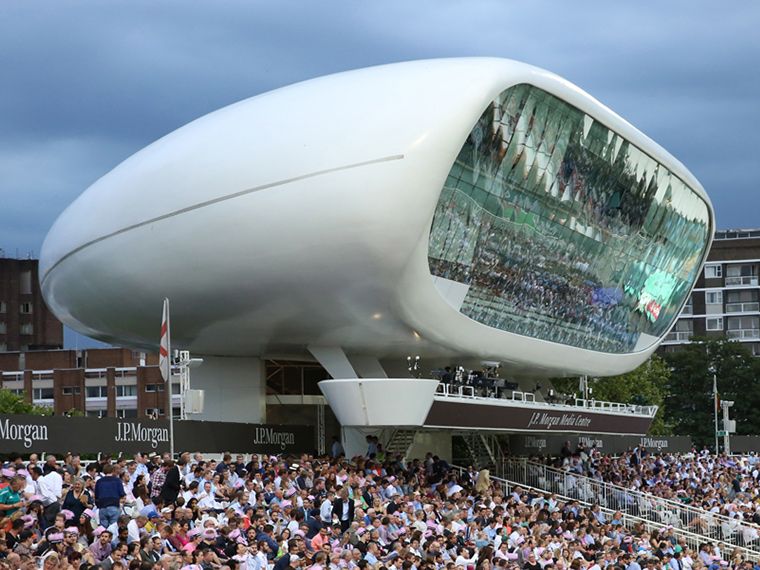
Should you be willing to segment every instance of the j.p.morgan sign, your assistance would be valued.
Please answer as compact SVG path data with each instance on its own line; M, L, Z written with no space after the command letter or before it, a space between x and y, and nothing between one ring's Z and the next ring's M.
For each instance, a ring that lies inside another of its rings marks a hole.
M160 452L169 451L169 423L163 420L100 418L0 415L0 453L16 452L27 453L43 451L53 453L61 453L69 451L84 453L108 452L113 453ZM175 449L206 452L223 452L296 453L313 451L315 446L314 430L311 426L263 425L221 422L177 421L175 425Z
M231 450L243 452L254 452L276 454L312 451L315 449L315 435L313 427L300 425L264 425L217 422L181 422L176 432L183 442L188 442L185 449L214 450ZM182 445L174 445L179 449Z
M587 434L556 434L522 435L510 435L509 441L510 452L515 455L559 455L565 442L569 442L571 451L575 451L581 446L586 449L595 448L604 453L618 454L637 447L644 448L653 453L660 453L689 452L692 448L691 437L685 436L656 437L644 436L618 436Z
M280 448L280 451L284 451L290 446L295 445L295 435L292 431L284 430L279 430L269 427L258 427L254 429L254 445L269 446L276 446Z
M140 422L117 421L117 427L116 442L123 442L138 443L149 446L152 449L157 449L160 443L169 444L169 429L166 427L145 426Z
M32 420L18 419L13 416L8 416L0 420L0 441L2 441L3 447L17 447L28 450L37 445L45 445L49 438L49 431L47 425Z

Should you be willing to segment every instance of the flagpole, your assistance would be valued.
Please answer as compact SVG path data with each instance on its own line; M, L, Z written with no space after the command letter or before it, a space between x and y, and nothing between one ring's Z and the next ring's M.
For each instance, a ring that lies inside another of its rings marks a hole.
M716 456L719 454L719 447L718 424L718 401L717 378L715 370L713 373L713 399L714 421L715 452Z
M174 459L174 428L173 405L172 382L172 358L171 341L170 308L169 299L165 297L165 301L167 310L167 336L168 370L167 379L169 427L170 451L171 459Z

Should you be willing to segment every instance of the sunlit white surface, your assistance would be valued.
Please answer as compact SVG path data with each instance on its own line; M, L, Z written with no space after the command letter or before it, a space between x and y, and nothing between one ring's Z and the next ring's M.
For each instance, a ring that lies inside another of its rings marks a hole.
M381 378L379 379L344 379L324 380L319 383L320 388L342 426L382 427L387 426L422 426L432 405L438 380L416 379Z
M143 149L96 182L58 218L43 245L40 270L43 292L50 307L67 325L94 338L153 349L158 341L156 322L164 296L172 300L173 344L198 354L252 356L307 355L307 345L342 347L346 354L383 357L469 355L543 373L585 373L601 375L624 372L644 361L658 345L625 356L594 352L525 337L484 326L459 313L454 306L459 293L443 296L430 275L427 258L430 223L445 178L465 138L488 103L505 88L523 81L538 86L591 115L651 154L703 196L701 186L678 161L618 116L572 84L544 70L505 59L467 58L411 62L358 70L307 81L245 100L196 120Z

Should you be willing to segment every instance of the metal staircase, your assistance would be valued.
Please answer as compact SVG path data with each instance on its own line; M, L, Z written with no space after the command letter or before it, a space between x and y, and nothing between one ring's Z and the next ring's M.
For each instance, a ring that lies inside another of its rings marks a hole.
M406 459L409 451L414 442L416 430L402 429L395 429L385 445L385 450L387 455L392 455L401 454L402 458Z
M462 438L471 457L473 466L478 469L487 469L492 473L496 474L501 468L504 458L504 454L497 436L491 435L487 435L477 432L467 432L462 434Z

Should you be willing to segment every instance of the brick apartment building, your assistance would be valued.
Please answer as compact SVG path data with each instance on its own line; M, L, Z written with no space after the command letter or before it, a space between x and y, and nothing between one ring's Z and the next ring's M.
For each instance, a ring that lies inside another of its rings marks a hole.
M760 356L760 229L746 230L728 230L716 232L704 269L689 300L682 311L674 327L663 342L663 350L671 351L691 342L692 337L723 336L742 343L756 356Z
M160 417L167 415L169 396L157 365L157 356L120 348L79 350L60 350L0 353L0 375L2 387L23 396L27 402L52 407L56 414L64 414L72 410L81 410L88 416L133 418ZM179 416L180 400L179 376L175 374L172 380L172 389L174 412Z
M63 348L63 325L47 307L43 300L38 279L38 259L11 259L0 256L0 353L6 351L22 351L40 349Z

